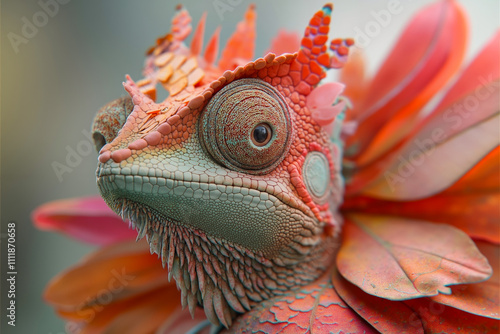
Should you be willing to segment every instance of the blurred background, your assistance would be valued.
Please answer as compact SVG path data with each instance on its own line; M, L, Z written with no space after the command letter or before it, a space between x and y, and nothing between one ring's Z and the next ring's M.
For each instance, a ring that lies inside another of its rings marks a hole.
M177 1L155 0L145 1L119 0L61 0L57 13L43 17L41 4L52 2L48 0L1 0L1 232L2 292L1 321L2 333L64 333L64 324L44 302L41 297L44 287L51 278L91 251L93 247L54 233L40 231L34 228L30 219L30 212L40 204L57 199L97 194L95 183L96 153L92 151L68 171L58 177L53 168L54 161L66 165L67 149L76 149L80 142L89 140L82 132L89 130L94 113L103 105L125 93L121 83L126 73L139 80L145 51L157 38L168 31ZM325 0L291 1L279 0L265 1L257 0L257 38L256 57L261 57L280 28L302 32L311 16L324 4ZM342 0L334 2L330 37L355 37L372 21L376 22L373 12L387 9L389 0ZM183 1L191 15L195 26L203 12L207 10L206 42L217 26L222 26L221 41L223 46L251 1L221 0L197 1ZM362 44L369 60L369 69L373 72L386 54L408 20L416 11L432 1L400 0L401 13L390 17L390 22ZM469 14L471 31L467 60L471 58L499 27L500 2L496 0L458 0ZM6 303L6 224L10 221L16 222L17 289L16 298L16 327L8 326L5 315ZM23 31L23 24L39 20L37 30ZM231 8L223 12L218 9L223 3Z

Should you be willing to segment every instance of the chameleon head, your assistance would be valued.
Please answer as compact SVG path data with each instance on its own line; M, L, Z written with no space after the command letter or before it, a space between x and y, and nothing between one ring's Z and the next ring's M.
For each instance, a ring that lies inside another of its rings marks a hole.
M101 194L109 206L138 230L139 238L146 236L153 252L158 253L182 292L182 301L193 313L196 305L202 305L210 321L229 326L235 314L244 312L257 303L313 281L331 264L340 225L336 212L342 197L342 180L340 174L339 120L345 108L345 102L337 99L342 87L338 84L326 84L315 88L324 73L324 68L339 62L339 58L326 53L326 38L316 38L327 35L331 6L327 5L312 18L311 22L325 28L307 32L299 53L276 56L272 54L227 71L220 77L210 64L201 65L200 55L180 52L173 39L160 40L147 59L147 78L137 83L128 77L124 85L130 96L109 104L98 113L94 126L95 145L105 144L100 150L97 182ZM154 87L159 83L170 91L170 96L159 104L153 100ZM167 66L177 81L164 80ZM314 43L322 43L317 54L308 45ZM247 12L247 21L253 18Z

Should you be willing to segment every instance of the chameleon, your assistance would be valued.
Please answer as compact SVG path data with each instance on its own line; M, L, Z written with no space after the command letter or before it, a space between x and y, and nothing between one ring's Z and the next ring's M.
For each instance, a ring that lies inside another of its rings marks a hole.
M251 5L218 59L219 29L213 34L203 52L203 44L206 15L202 17L194 32L190 47L184 41L192 33L191 18L185 8L179 6L173 19L171 32L158 40L147 52L142 79L135 81L128 75L123 85L129 95L111 102L99 111L93 123L93 138L98 151L97 184L101 195L109 207L138 231L138 239L146 237L152 252L157 254L180 290L183 307L187 306L193 316L197 307L202 307L211 323L229 328L247 328L268 309L296 302L307 308L316 305L316 328L336 328L332 308L347 321L355 315L334 292L329 274L334 266L334 256L339 244L342 220L337 211L342 201L344 185L341 173L342 147L342 122L350 102L341 95L345 85L324 80L327 70L341 68L347 59L352 39L329 39L328 35L333 5L327 4L310 19L297 52L278 54L270 53L254 60L256 9ZM169 95L162 101L155 101L158 90L166 90ZM364 322L358 322L358 330L371 330Z

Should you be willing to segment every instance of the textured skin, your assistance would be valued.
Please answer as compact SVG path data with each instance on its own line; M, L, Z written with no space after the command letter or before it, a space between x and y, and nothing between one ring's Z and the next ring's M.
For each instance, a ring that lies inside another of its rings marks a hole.
M277 56L271 53L252 62L256 14L252 5L229 42L217 67L213 63L217 52L218 30L201 57L204 16L197 29L190 50L182 42L191 31L189 14L180 8L173 21L172 33L162 38L148 51L143 78L136 83L129 76L124 84L134 106L119 133L105 118L111 116L112 104L96 117L94 132L102 134L107 143L100 151L97 181L102 196L110 207L137 228L140 238L146 235L152 251L158 254L181 290L183 303L194 313L196 305L202 305L208 318L214 323L229 326L238 314L273 302L275 296L291 299L290 289L308 286L295 296L314 291L317 300L321 300L319 313L332 305L347 312L329 283L316 280L332 265L341 223L336 212L343 192L339 166L341 149L336 115L320 125L315 119L308 96L325 76L325 69L340 67L345 60L351 40L333 40L327 48L331 5L325 5L311 20L297 53ZM273 130L269 144L260 147L251 142L253 129L263 121ZM158 103L154 101L157 88L167 90L171 96ZM333 102L329 102L321 113L328 113ZM337 86L331 93L334 99L340 93ZM324 327L334 321L325 315ZM330 127L335 119L336 131ZM337 115L341 110L331 108Z
M314 283L276 298L264 302L244 316L237 319L229 331L223 332L242 333L361 333L379 333L367 323L339 297L331 282L331 273L329 272Z

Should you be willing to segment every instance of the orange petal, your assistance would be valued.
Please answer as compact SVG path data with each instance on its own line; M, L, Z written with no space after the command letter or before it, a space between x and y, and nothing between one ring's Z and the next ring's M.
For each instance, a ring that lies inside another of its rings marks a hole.
M212 65L214 64L218 54L219 44L220 30L221 30L220 26L218 27L217 27L209 41L204 54L204 59L206 60L207 64Z
M110 298L114 301L127 298L155 288L168 282L167 271L163 269L156 255L151 255L146 240L141 241L142 253L139 247L135 246L135 242L128 242L107 247L99 252L101 256L92 256L86 261L58 275L50 281L44 293L44 297L47 302L59 309L71 312L82 311ZM107 252L113 254L108 256Z
M201 17L199 21L191 42L191 54L194 55L199 55L201 52L203 45L204 34L205 28L206 16L207 16L206 12L204 12Z
M132 334L135 333L154 333L161 325L167 319L181 310L180 299L180 294L173 283L127 299L100 304L96 304L79 313L84 316L79 319L74 319L74 314L62 312L57 312L63 317L74 321L80 330L78 332L83 334L114 333Z
M218 67L222 70L234 70L237 66L252 60L254 56L255 40L255 24L256 18L255 5L251 4L245 14L245 19L238 24L236 30L231 36L222 52L221 60L219 60Z
M133 334L138 333L155 333L166 320L177 312L181 312L180 298L180 293L177 289L174 283L162 286L158 289L138 298L132 303L118 303L113 311L110 309L97 315L95 320L89 324L89 326L82 331L82 334L90 333L94 333L94 328L99 328L98 322L102 322L102 324L105 329L105 333Z
M442 191L454 183L483 158L499 145L499 131L500 113L496 111L495 115L448 138L444 137L444 131L434 132L431 138L419 135L392 156L390 166L385 168L379 177L367 186L362 192L363 194L379 198L399 200L413 200L427 197Z
M500 247L484 242L476 241L476 244L482 254L486 256L489 262L493 267L493 274L491 278L486 281L476 284L460 285L452 287L452 294L447 296L445 295L439 295L431 298L433 301L459 309L463 311L478 315L495 319L500 319L500 275L499 271L500 261Z
M500 244L500 213L498 209L500 205L500 146L492 151L453 185L441 193L425 199L413 201L391 201L361 196L346 196L342 209L345 212L361 212L369 214L392 215L450 224L462 230L472 237Z
M498 333L500 321L475 315L450 307L438 303L429 298L420 298L406 301L404 302L415 311L416 315L410 321L416 321L419 317L424 324L425 333L450 333L479 334Z
M348 215L349 221L344 227L343 241L337 257L337 266L343 277L369 294L392 300L403 300L425 296L433 296L439 293L450 294L450 285L479 282L488 278L492 272L488 262L465 233L446 225L392 217L358 215Z
M397 43L373 80L368 90L369 94L362 107L365 111L361 117L357 134L347 140L348 146L355 145L358 165L366 165L385 152L406 135L419 111L446 83L457 70L463 58L465 49L467 30L467 24L463 10L455 1L441 1L425 8L417 14L405 30Z
M461 193L496 193L500 192L499 186L500 184L500 146L498 146L493 150L452 186L443 192L443 194L450 193L450 194Z
M382 333L424 333L422 324L419 319L415 319L411 322L413 311L403 303L380 298L367 294L357 287L346 280L335 270L332 275L332 280L335 290L339 295L354 311L375 328Z
M344 91L343 95L349 98L352 103L353 109L346 113L346 120L348 121L357 119L363 110L361 105L364 97L365 97L368 84L366 77L366 68L364 56L361 50L354 49L356 50L350 53L347 62L341 70L340 75L339 82L343 83L346 87Z
M342 209L345 212L358 212L367 214L386 215L424 220L437 223L445 223L451 225L460 229L472 237L500 244L500 213L498 209L500 206L500 194L497 189L497 193L490 193L448 194L444 193L425 199L414 201L389 201L360 196L354 198L346 199Z
M135 238L137 234L134 230L130 229L125 222L105 204L101 197L90 197L61 200L47 203L37 208L32 215L32 219L37 227L44 230L53 230L61 232L81 241L99 245L105 245Z
M493 89L484 90L487 83L496 81L500 76L500 63L498 60L500 57L500 31L498 31L471 62L454 85L446 94L439 104L435 109L442 110L453 104L456 101L474 91L478 99L483 99L485 94L491 93ZM498 92L498 83L496 89Z
M194 333L193 329L196 327L199 331L196 331L197 334L210 334L211 323L207 319L203 309L200 307L196 307L194 315L194 319L191 315L187 309L175 313L170 317L163 323L155 334L175 334Z

